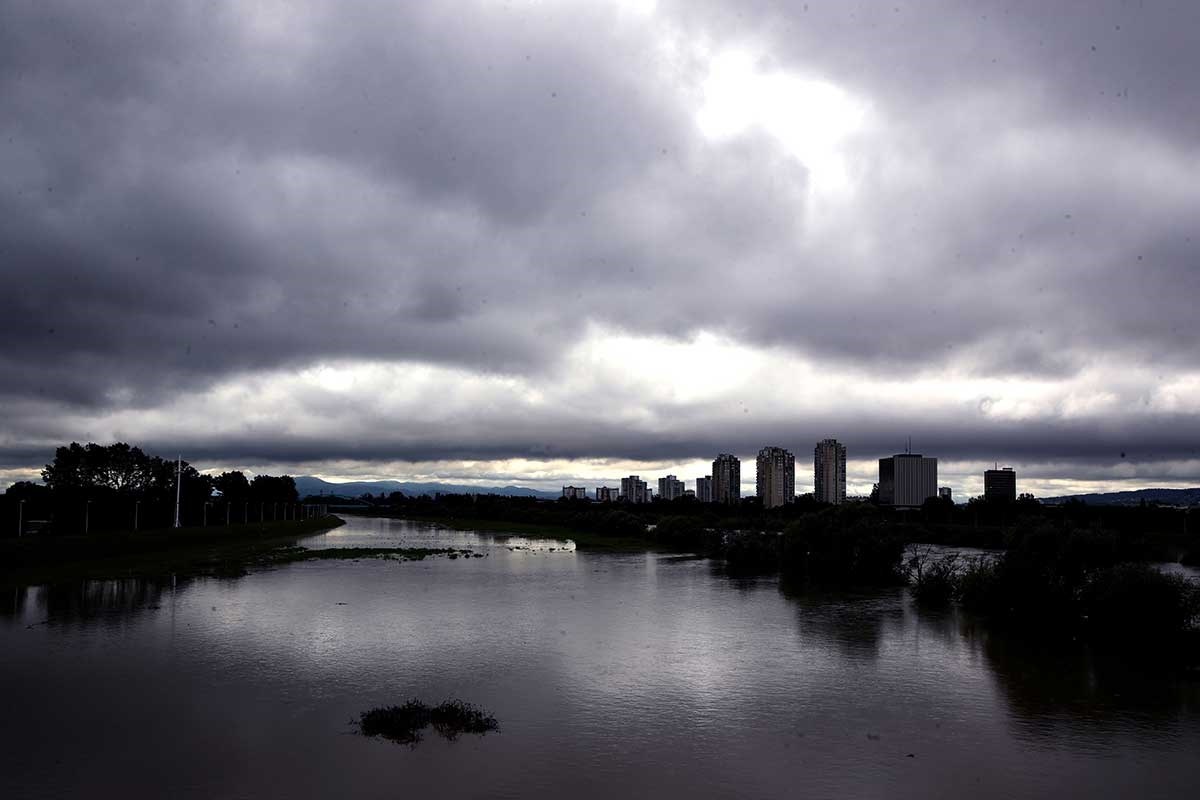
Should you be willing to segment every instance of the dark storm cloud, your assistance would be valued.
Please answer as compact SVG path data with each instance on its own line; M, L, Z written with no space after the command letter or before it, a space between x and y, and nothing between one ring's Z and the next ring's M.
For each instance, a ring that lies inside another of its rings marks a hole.
M0 258L8 284L0 300L0 451L12 465L54 440L112 428L61 418L164 405L218 382L333 359L422 362L546 381L592 323L641 334L685 338L704 328L844 367L891 375L941 369L967 376L1057 379L1103 362L1160 365L1165 376L1200 367L1193 306L1200 293L1200 182L1200 98L1189 84L1200 68L1192 3L762 3L663 3L653 24L598 5L435 4L2 3L0 33ZM203 421L181 419L179 437L215 458L275 460L547 457L684 458L781 439L781 419L748 424L734 409L711 408L686 431L652 432L575 413L502 409L437 429L363 409L364 430L346 438L280 429L212 439ZM694 121L707 62L688 47L704 40L710 47L757 46L763 69L819 78L842 88L870 108L871 127L848 145L861 155L861 185L852 207L815 226L814 172L760 129L719 143L704 139ZM840 409L796 423L798 442L840 428L859 452L894 450L899 428L944 455L1107 459L1137 440L1140 458L1194 458L1200 429L1194 414L1119 414L1066 423L1053 415L998 427L969 413L936 423ZM613 405L638 405L642 398L612 396Z

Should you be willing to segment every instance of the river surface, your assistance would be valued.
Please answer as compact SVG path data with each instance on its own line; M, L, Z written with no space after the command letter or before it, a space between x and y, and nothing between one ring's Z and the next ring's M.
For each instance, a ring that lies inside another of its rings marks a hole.
M1024 644L978 628L954 613L917 613L903 590L825 596L794 592L775 578L733 579L710 560L659 554L593 554L548 541L507 539L403 521L351 519L343 528L304 541L309 546L448 546L470 548L485 558L302 562L233 579L93 582L6 590L0 609L0 797L395 798L410 797L796 797L833 798L1194 797L1200 782L1200 683L1075 648ZM349 722L362 711L414 697L430 702L457 697L494 713L500 732L446 741L430 732L415 748L358 736Z

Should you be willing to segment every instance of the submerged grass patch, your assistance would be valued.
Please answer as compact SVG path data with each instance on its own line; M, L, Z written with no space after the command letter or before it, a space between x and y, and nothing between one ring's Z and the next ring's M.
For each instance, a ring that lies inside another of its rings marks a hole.
M268 564L282 564L313 560L356 560L372 558L385 560L406 561L422 560L428 557L443 556L453 559L475 555L472 550L457 548L394 547L388 548L351 547L313 549L294 546L281 548L264 556L261 563Z
M478 735L498 730L498 722L491 714L470 704L457 700L450 700L436 706L431 707L414 698L398 706L378 707L361 713L357 724L361 735L372 737L378 736L399 743L414 746L421 740L423 730L430 727L443 738L452 741L465 732Z

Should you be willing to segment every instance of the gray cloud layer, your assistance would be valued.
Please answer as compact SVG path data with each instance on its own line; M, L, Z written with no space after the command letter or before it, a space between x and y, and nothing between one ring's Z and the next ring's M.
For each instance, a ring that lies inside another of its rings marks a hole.
M887 377L926 372L1051 382L1106 365L1151 365L1153 385L1200 370L1194 303L1200 292L1200 98L1191 85L1200 65L1194 42L1200 11L1194 3L923 3L916 5L764 2L663 2L651 21L598 5L470 3L381 6L176 3L2 3L0 33L0 258L8 284L0 300L0 452L8 465L44 461L43 444L89 431L57 420L164 407L176 397L245 375L332 360L417 362L553 382L565 351L593 326L685 340L704 329L841 368ZM938 421L840 409L832 399L825 414L747 421L737 408L712 408L689 429L645 430L571 413L495 408L435 429L362 409L362 428L349 436L271 429L224 440L193 419L166 446L187 440L214 459L484 459L540 453L562 457L683 458L836 427L863 450L889 451L910 432L946 455L1105 459L1125 450L1145 459L1200 458L1200 416L1192 409L983 423L975 413ZM717 143L702 136L695 119L707 68L698 42L714 50L755 41L761 69L826 79L868 104L876 126L854 142L860 192L831 225L814 226L812 171L761 129ZM613 404L643 403L614 389ZM129 439L159 435L126 428Z

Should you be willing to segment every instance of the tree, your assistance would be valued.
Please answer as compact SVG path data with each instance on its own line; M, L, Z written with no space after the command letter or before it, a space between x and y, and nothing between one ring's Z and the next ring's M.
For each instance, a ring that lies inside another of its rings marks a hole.
M72 442L69 446L57 448L52 462L43 468L42 477L47 486L56 491L86 488L93 484L87 464L88 458L86 449L77 442Z
M250 499L259 502L278 502L293 503L298 502L299 498L294 479L290 476L280 476L258 475L250 482Z
M250 482L241 471L232 471L222 473L213 480L213 486L227 502L243 502L248 499L251 489Z
M152 479L152 460L139 448L120 442L105 446L92 443L82 446L73 441L69 446L57 448L53 462L45 466L42 473L43 479L52 490L70 490L104 488L121 493L140 493L147 488Z

